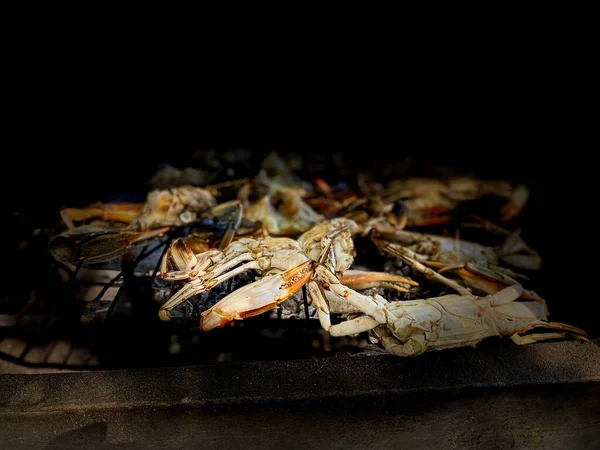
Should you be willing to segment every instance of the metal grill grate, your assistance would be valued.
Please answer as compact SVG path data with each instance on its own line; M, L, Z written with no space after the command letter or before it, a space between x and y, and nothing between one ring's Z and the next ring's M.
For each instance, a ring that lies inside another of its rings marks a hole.
M330 338L321 328L313 308L309 307L305 289L297 294L300 314L291 319L285 317L280 307L271 314L236 323L224 329L201 334L197 326L200 312L210 306L240 285L252 281L253 274L242 274L227 281L213 290L187 302L169 323L159 322L157 314L158 308L173 292L173 286L158 276L160 261L174 238L186 234L191 230L174 228L160 240L105 263L70 265L58 262L45 253L47 239L53 231L34 237L45 242L35 246L39 251L36 256L46 262L46 278L58 281L51 292L39 283L32 285L28 297L20 289L6 297L0 305L0 360L24 368L48 371L57 370L90 370L179 365L184 364L209 364L251 360L289 359L361 352L367 340L354 338ZM18 301L22 305L16 312L9 311Z

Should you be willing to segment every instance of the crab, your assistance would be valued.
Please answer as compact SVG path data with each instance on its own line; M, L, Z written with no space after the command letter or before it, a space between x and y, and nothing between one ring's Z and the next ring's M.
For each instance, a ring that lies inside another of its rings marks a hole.
M489 180L484 180L466 176L443 178L408 178L396 180L390 183L380 195L380 201L382 205L392 205L399 200L403 200L408 209L407 226L424 226L444 223L452 219L451 214L457 207L460 202L477 199L490 195L508 199L501 208L501 221L506 222L510 221L522 212L529 198L529 188L523 184L515 185L505 181Z
M202 209L207 205L200 207L197 202L191 201L185 205L181 201L181 196L185 190L179 190L176 199L161 194L149 195L149 200L138 217L125 228L111 228L95 225L81 225L67 230L51 238L49 245L49 249L54 258L64 263L77 263L81 262L92 263L107 261L124 254L131 248L146 246L159 239L171 230L171 226L152 227L159 224L177 224L181 226L190 222L195 224L195 232L187 237L190 246L208 248L216 244L224 247L232 240L235 234L245 234L258 229L258 224L243 219L241 204L235 201L220 204L209 209ZM115 216L104 214L103 218L115 219ZM169 198L174 201L164 203L163 207L157 207ZM77 217L82 219L85 214L80 213ZM90 215L98 211L88 211Z
M398 228L432 226L446 223L452 220L452 215L461 202L478 199L488 196L494 196L508 199L500 209L500 220L504 222L511 221L521 213L529 198L529 188L523 184L515 185L505 181L485 180L465 176L442 179L422 177L397 179L392 181L385 186L359 177L359 190L351 190L334 191L323 180L318 180L317 186L323 186L320 190L324 195L309 198L309 202L325 214L354 218L357 213L367 214L369 218L386 218Z
M564 323L547 321L547 309L545 303L520 300L522 288L518 283L507 287L494 294L483 297L469 294L455 294L421 300L389 302L379 295L374 295L374 301L384 309L386 318L382 322L371 316L363 315L345 322L331 334L338 336L371 330L376 339L389 353L399 356L416 356L428 351L475 345L486 338L509 336L514 343L521 345L549 339L571 337L585 341L590 337L584 330ZM554 330L554 332L527 334L523 334L537 328Z
M231 293L201 315L200 330L206 331L222 327L236 320L242 320L265 312L275 308L306 284L311 303L316 307L321 326L333 336L353 335L369 330L387 351L397 356L414 356L430 350L470 345L492 336L510 336L515 343L526 344L541 340L572 336L586 341L588 335L579 328L556 322L548 322L546 306L544 300L528 301L522 298L523 288L517 283L484 297L476 296L463 287L449 281L451 286L457 287L459 294L412 301L389 302L377 294L371 297L354 290L366 285L382 283L404 289L403 285L417 285L415 281L398 275L363 272L349 274L354 252L352 232L360 227L349 219L338 218L323 223L304 234L296 241L288 238L240 239L231 243L224 252L213 251L194 256L179 240L162 265L165 279L191 279L188 283L161 308L161 319L168 319L170 310L191 296L209 289L240 272L253 269L261 275L260 279ZM345 314L351 317L337 324L331 324L331 313ZM533 328L548 328L556 331L550 333L522 335ZM446 278L438 273L437 281Z
M375 286L407 292L407 286L417 286L415 281L399 275L383 273L348 270L353 262L355 252L352 233L357 231L358 225L349 219L337 218L319 224L295 240L289 238L267 237L261 239L243 238L235 240L224 250L211 250L195 255L182 240L175 240L161 262L161 276L167 280L187 280L187 284L176 293L160 308L159 317L163 320L169 320L171 311L186 300L209 289L244 271L253 270L259 275L260 279L231 293L201 315L200 329L206 331L224 326L233 321L257 315L275 308L306 284L310 303L316 307L321 324L328 332L338 325L331 325L328 296L342 304L347 303L383 321L383 310L370 298L354 290Z
M124 229L130 231L145 231L168 226L180 226L193 223L206 212L217 205L217 201L208 189L187 185L169 189L149 191L145 203L97 203L85 208L66 208L61 211L61 217L69 229L75 228L74 221L81 222L96 218L106 221L118 222L127 224Z
M324 221L325 217L317 212L303 200L302 195L296 188L284 187L274 187L270 193L264 195L257 201L252 203L247 200L247 191L241 193L239 197L244 207L244 217L249 220L262 222L264 230L271 236L296 236L309 230L316 225Z
M510 232L499 227L495 230L502 230L506 238L502 244L497 246L488 246L462 239L398 229L385 218L370 219L362 225L362 236L380 237L388 241L397 243L417 254L420 261L433 261L443 264L455 265L470 261L485 267L499 268L500 263L519 269L533 271L542 269L542 259L539 253L527 245L521 236L520 229ZM489 221L486 226L492 226Z
M508 233L507 241L499 247L491 247L460 239L396 229L386 221L376 220L363 225L363 231L382 253L396 257L430 280L440 282L462 294L478 293L482 295L493 294L513 284L520 284L517 279L528 280L527 276L514 272L512 269L498 265L502 262L523 269L535 270L541 268L541 258L537 252L527 246L517 233ZM542 301L538 294L530 290L523 289L521 297L528 300ZM442 276L441 273L453 275L456 280Z

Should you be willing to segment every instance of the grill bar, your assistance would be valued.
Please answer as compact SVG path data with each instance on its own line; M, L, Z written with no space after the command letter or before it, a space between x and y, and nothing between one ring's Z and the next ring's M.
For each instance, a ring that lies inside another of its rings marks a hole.
M165 407L181 405L196 406L243 403L321 400L371 396L430 394L452 391L530 386L550 386L568 384L593 384L600 387L600 347L596 344L570 341L500 348L493 351L460 349L429 353L416 358L400 358L389 356L363 356L240 363L218 365L34 375L26 377L8 374L0 376L0 413L35 412L65 410L94 410L108 408Z

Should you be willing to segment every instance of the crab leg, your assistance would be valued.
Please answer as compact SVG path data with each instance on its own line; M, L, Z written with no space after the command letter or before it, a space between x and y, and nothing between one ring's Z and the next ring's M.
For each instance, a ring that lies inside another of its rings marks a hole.
M480 288L488 294L496 292L508 286L519 283L506 274L496 272L479 266L470 262L466 262L463 269L461 269L456 273L469 284ZM543 299L533 291L524 289L520 297L527 300L537 301L544 303Z
M496 293L486 296L485 299L493 306L500 306L510 304L520 297L520 296L523 291L522 285L516 284L504 288Z
M308 293L313 305L317 308L318 315L321 325L325 330L329 331L331 327L330 314L330 309L327 298L325 296L318 283L314 281L310 281L307 285Z
M202 279L205 284L207 290L211 289L215 286L221 283L226 280L246 271L251 270L261 271L260 264L256 261L251 261L236 268L226 273L220 275L216 277L207 277L206 275L210 275L210 273L205 274L205 275Z
M256 270L260 268L257 263L252 261L220 276L206 280L202 278L197 278L189 282L166 302L161 307L159 311L159 316L161 320L166 321L170 320L170 312L179 305L188 299L203 292L207 291L226 280L247 270Z
M330 312L340 313L357 312L363 312L351 306L343 297L330 291L326 291L325 296L317 282L312 281L308 283L308 291L313 304L317 309L318 315L322 328L329 332L332 336L342 336L359 333L371 329L380 324L380 323L368 316L362 316L354 319L348 320L336 325L331 325L330 316ZM327 304L331 301L331 305ZM353 311L346 311L351 309Z
M105 220L129 223L133 222L140 213L144 205L143 203L108 203L104 204L96 204L86 208L65 208L60 211L61 217L66 226L70 229L76 228L73 221L83 221L95 218Z
M568 336L570 334L567 332L557 332L555 333L533 333L528 335L522 336L518 334L513 334L510 338L515 344L520 345L524 345L550 339L563 338Z
M281 303L289 298L309 281L314 272L314 261L310 260L279 274L265 277L258 281L244 286L227 296L215 305L201 314L200 329L206 331L222 327L235 320L242 320L262 313L275 308Z
M438 251L448 252L462 254L464 258L469 259L481 264L497 264L498 256L493 248L489 247L473 242L433 235L400 230L390 232L377 227L369 231L371 232L369 236L376 246L381 248L387 244L398 246L408 247L413 250L421 244L430 241L435 247L439 247ZM413 253L412 258L422 262L429 260L429 256L421 254Z
M356 270L346 270L339 278L341 283L353 289L363 290L364 289L376 287L382 287L395 290L402 292L409 292L409 289L394 283L400 283L407 284L411 286L418 286L418 283L411 279L399 275L382 272L372 272Z
M187 276L199 262L195 254L187 247L182 238L177 238L172 242L168 251L163 256L161 260L161 274L164 279L173 280L183 279L178 276L183 273ZM180 270L175 271L168 271L168 265L169 261L175 267Z
M364 315L353 319L347 320L339 324L329 326L328 331L333 336L343 336L355 334L370 330L382 324L368 315ZM383 307L386 315L386 322L393 322L399 319L390 311L385 306L387 302L383 297L376 295L370 300L379 307Z
M232 241L242 222L243 216L243 205L238 201L234 201L233 205L223 204L213 208L211 214L224 217L231 217L227 224L227 227L219 245L219 250L225 249Z
M208 255L197 255L204 257L198 258L195 254L193 259L188 260L183 270L173 271L167 271L167 253L161 262L161 275L163 279L171 281L183 280L190 278L194 278L201 272L205 270L213 264L213 262ZM191 265L195 261L197 262Z
M337 314L357 314L363 312L351 304L343 298L331 291L325 290L324 294L329 305L330 311Z
M202 273L202 279L206 280L217 276L233 267L245 261L252 260L252 256L248 253L236 252L224 257L222 251L216 249L208 250L199 254L195 254L183 240L182 238L177 238L171 245L170 249L163 257L161 264L161 274L163 278L167 280L179 280L196 277L200 273ZM169 270L170 266L178 270Z
M236 256L232 259L226 258L220 261L218 265L206 271L206 273L202 275L202 279L206 281L219 277L222 273L227 271L241 263L248 261L252 261L252 256L248 253L241 253ZM241 272L237 271L236 274Z
M475 214L470 215L479 222L466 224L465 226L477 227L482 227L488 231L498 235L506 237L505 241L497 250L500 259L506 263L516 267L528 270L540 270L542 267L542 259L540 253L528 246L521 236L521 230L517 229L511 232Z
M160 320L165 321L169 321L171 318L170 311L188 299L206 290L204 285L200 279L194 279L188 283L161 306L158 313Z
M316 267L316 274L324 289L331 291L365 314L369 315L379 322L386 323L386 312L384 308L380 306L371 298L355 291L341 284L339 279L330 271L323 266L320 265Z
M326 266L331 272L335 272L336 262L336 254L334 250L333 243L334 238L344 231L351 227L347 225L339 228L333 231L321 238L321 248L323 249L320 255L318 262Z
M329 327L329 333L333 336L345 336L359 333L370 330L381 324L369 316L360 316L360 317L342 322L342 323L334 325Z
M173 241L169 249L164 255L161 261L160 272L163 279L172 281L195 278L199 273L204 271L217 262L222 256L222 252L218 250L213 249L197 254L194 253L181 237Z
M428 262L427 265L437 269L439 274L449 272L459 276L467 287L475 293L484 295L493 294L507 287L518 283L515 279L505 274L490 270L467 261L464 265L456 265L454 266L443 263L435 262ZM530 290L522 290L521 299L535 301L543 303L544 301L538 294Z
M49 249L54 258L60 261L74 263L82 261L89 262L103 262L126 253L131 247L148 245L165 234L171 228L167 227L142 232L120 231L109 231L87 226L80 226L52 238L49 243Z
M410 265L416 270L420 272L428 278L428 279L442 283L464 295L471 295L470 291L454 281L447 278L434 271L434 270L424 265L416 259L416 254L410 250L392 243L388 243L381 246L382 250L400 259L404 262Z

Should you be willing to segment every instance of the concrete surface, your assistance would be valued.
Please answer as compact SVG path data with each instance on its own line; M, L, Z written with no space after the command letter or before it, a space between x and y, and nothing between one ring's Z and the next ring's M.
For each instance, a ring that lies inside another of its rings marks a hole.
M460 349L426 354L416 358L397 358L389 356L364 356L118 371L28 375L0 375L0 431L3 437L1 448L90 448L113 449L136 448L403 448L558 448L581 449L600 448L600 347L592 343L558 342L490 349Z

